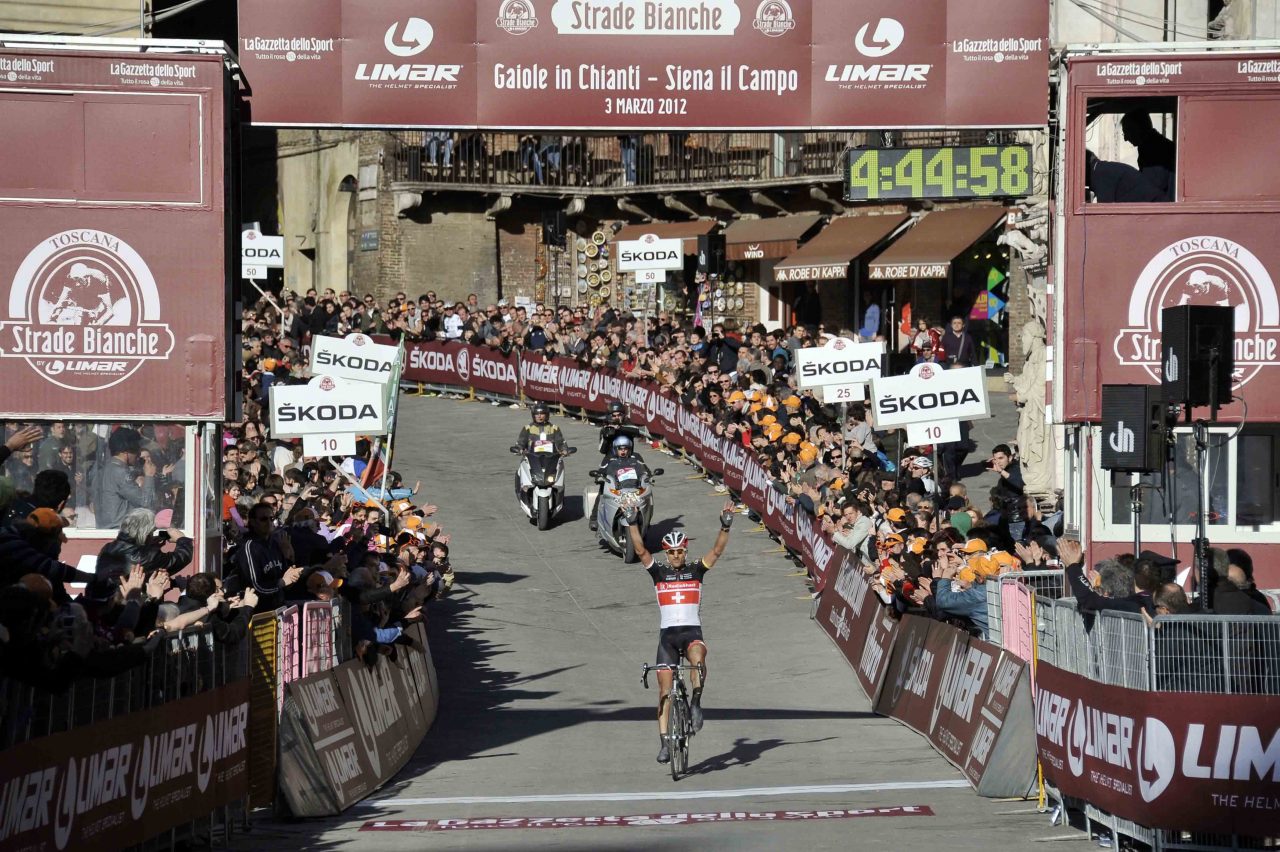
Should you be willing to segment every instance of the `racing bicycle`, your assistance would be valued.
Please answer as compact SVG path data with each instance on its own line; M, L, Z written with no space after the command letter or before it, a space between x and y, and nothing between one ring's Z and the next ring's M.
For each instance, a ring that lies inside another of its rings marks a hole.
M685 683L685 674L699 670L698 666L688 665L682 651L678 664L645 664L643 668L642 681L645 688L649 688L648 676L650 671L672 671L673 681L666 708L666 736L670 753L670 768L673 781L678 780L687 771L689 741L695 734L689 700L689 692Z

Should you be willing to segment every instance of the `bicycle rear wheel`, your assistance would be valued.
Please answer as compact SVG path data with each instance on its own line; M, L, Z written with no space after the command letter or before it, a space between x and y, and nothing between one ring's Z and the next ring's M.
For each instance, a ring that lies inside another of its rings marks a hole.
M670 755L670 761L669 765L673 781L679 780L684 771L687 764L687 754L685 750L685 735L683 715L683 705L674 690L669 695L667 701L667 736Z

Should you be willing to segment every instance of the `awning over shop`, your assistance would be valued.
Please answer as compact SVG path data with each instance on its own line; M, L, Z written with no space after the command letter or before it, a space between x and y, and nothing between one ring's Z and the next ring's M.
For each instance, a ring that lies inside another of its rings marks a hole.
M1001 207L976 207L933 211L929 213L915 226L876 257L869 265L869 278L873 280L944 279L948 277L952 260L981 238L1005 217L1006 210Z
M824 230L774 268L774 280L780 282L845 279L852 261L888 236L907 219L906 214L889 214L841 217L833 219Z
M647 234L652 234L661 239L684 239L684 254L697 254L697 237L710 233L719 224L714 220L698 220L681 222L660 222L626 225L613 237L613 242L632 241L637 240Z
M736 221L725 230L726 256L728 260L755 260L767 258L784 258L796 251L801 240L819 225L822 219L818 213L774 218Z

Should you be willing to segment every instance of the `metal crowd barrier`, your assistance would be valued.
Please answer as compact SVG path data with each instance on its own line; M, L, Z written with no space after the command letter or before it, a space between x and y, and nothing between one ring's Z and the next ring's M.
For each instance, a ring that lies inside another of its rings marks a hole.
M1115 611L1079 613L1074 599L1037 595L1034 602L1037 659L1102 683L1149 691L1185 691L1212 694L1253 694L1280 695L1280 617L1203 614L1156 616L1149 626L1141 615ZM1153 829L1110 814L1088 802L1074 799L1046 784L1048 797L1084 814L1088 832L1102 826L1116 837L1129 837L1156 850L1226 850L1272 848L1268 839L1229 835L1203 834ZM1002 619L1000 596L988 594L989 618ZM1019 582L1015 575L1006 575L1000 581Z
M988 580L985 584L987 597L988 639L994 644L1004 646L1003 613L1003 602L1007 595L1007 588L1018 583L1034 593L1037 599L1042 597L1057 598L1067 593L1064 570L1059 569L1004 572L994 580Z
M0 752L29 741L150 709L209 691L248 677L250 643L244 640L229 643L217 642L208 627L185 630L165 638L145 663L110 677L97 678L86 676L75 679L64 692L53 693L6 678L0 678ZM247 822L249 801L243 800L214 809L208 816L174 828L143 843L141 849L175 848L178 844L212 844L216 836L228 844L235 821Z

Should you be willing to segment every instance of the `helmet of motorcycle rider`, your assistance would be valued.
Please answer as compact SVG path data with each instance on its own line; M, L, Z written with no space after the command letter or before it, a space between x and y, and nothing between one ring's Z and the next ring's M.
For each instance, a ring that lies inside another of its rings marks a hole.
M623 435L619 435L612 440L612 447L614 454L620 457L625 457L629 455L633 449L633 441L629 436ZM622 453L625 449L626 453Z
M663 536L661 546L664 551L677 550L687 550L687 538L683 531L679 530L675 530Z
M616 400L609 403L607 412L609 420L616 424L621 424L625 419L626 410L624 405L619 401Z
M550 414L550 407L544 403L540 402L532 406L531 411L532 420L536 423L549 422ZM539 415L542 415L543 419L539 421Z

